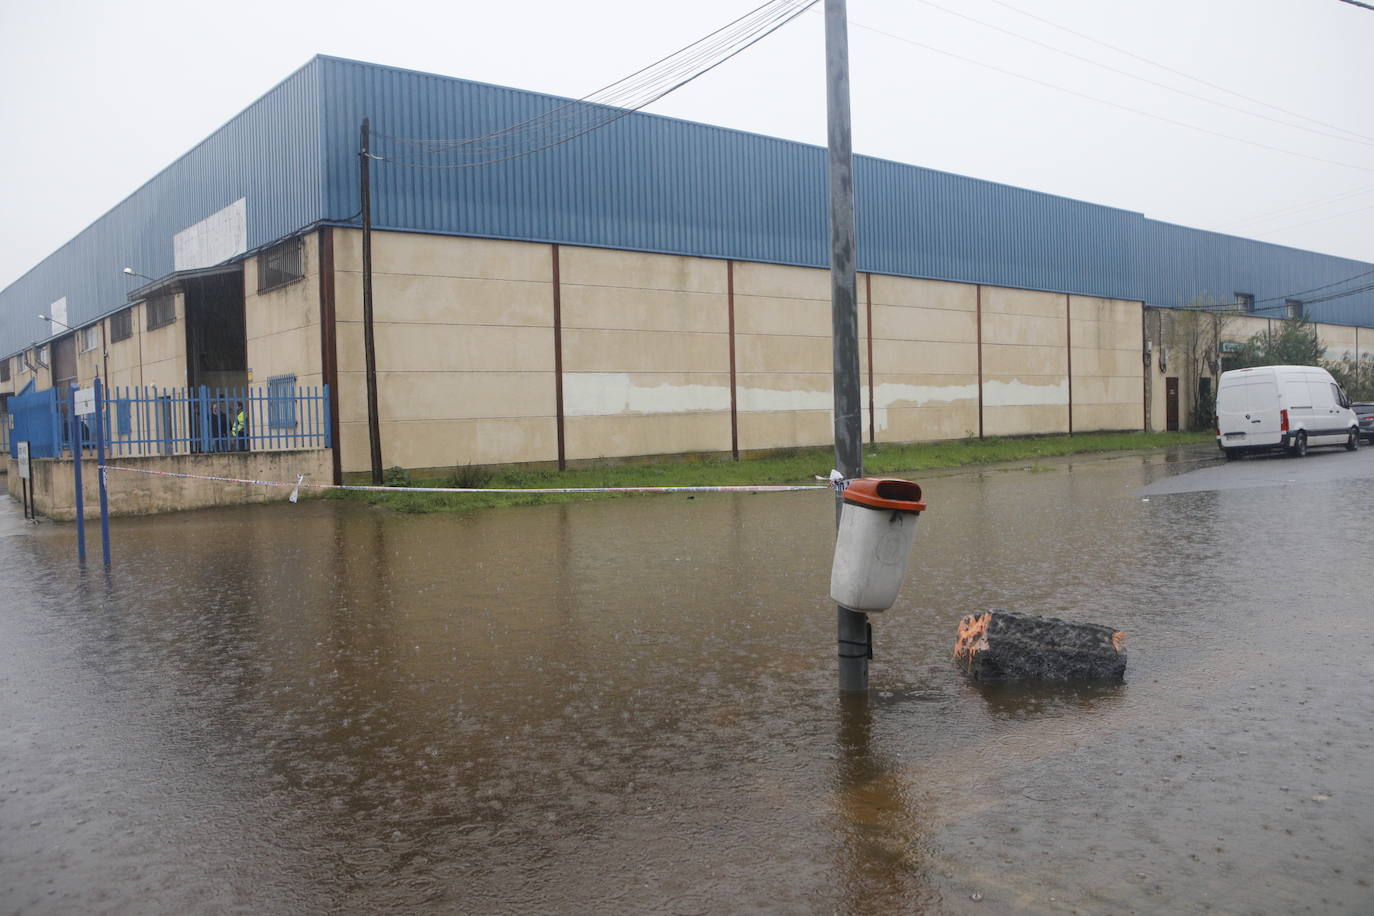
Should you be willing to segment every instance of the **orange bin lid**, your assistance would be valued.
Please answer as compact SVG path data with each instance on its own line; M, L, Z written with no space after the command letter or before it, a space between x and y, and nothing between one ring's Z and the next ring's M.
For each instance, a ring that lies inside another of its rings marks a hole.
M922 492L920 486L913 482L901 479L885 478L859 478L849 482L843 493L843 500L870 508L916 512L924 511L926 507L921 500Z

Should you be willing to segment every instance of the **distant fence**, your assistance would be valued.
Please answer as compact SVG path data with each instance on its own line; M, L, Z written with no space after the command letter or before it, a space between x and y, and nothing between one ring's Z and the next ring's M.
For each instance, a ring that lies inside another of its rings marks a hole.
M107 454L114 456L149 456L241 451L277 451L331 447L328 386L308 387L275 383L266 387L233 389L133 387L114 387L104 390L104 435ZM30 457L57 457L71 453L70 405L51 389L13 396L9 404L14 421L11 442L30 441ZM94 417L83 417L79 445L84 450L94 450Z

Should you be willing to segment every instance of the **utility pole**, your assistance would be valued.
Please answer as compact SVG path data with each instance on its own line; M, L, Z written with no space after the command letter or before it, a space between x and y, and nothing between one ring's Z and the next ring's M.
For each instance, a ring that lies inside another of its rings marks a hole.
M846 480L862 476L862 421L860 387L855 253L855 227L846 0L825 0L828 137L828 181L830 221L833 356L834 432L836 468ZM837 604L837 629L840 691L866 691L868 687L868 660L872 650L867 615ZM842 494L836 493L836 524L842 507Z
M379 423L373 314L371 244L370 138L369 119L364 117L361 128L360 163L361 189L363 311L365 354L365 368L372 481L372 485L381 485L383 481ZM336 441L334 448L341 447Z

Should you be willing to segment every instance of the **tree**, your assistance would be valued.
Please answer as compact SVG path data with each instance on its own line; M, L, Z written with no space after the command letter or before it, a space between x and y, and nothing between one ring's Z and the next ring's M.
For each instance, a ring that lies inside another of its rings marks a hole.
M1367 354L1362 361L1350 356L1338 359L1326 359L1321 362L1322 367L1327 369L1346 392L1353 401L1374 401L1374 361Z
M1243 346L1237 360L1236 368L1272 365L1321 365L1326 352L1325 346L1321 344L1316 326L1305 314L1301 318L1282 321L1280 330L1269 329L1253 335Z
M1167 345L1173 352L1179 375L1186 378L1191 394L1190 428L1201 429L1211 426L1214 413L1214 393L1209 387L1205 390L1200 380L1204 377L1215 377L1219 371L1218 351L1222 339L1233 322L1234 314L1221 310L1224 306L1209 297L1204 296L1193 300L1181 310L1172 310Z

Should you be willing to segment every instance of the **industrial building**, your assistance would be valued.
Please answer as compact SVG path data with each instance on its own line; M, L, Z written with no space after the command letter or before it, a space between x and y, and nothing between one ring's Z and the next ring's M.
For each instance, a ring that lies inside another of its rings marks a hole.
M831 441L831 357L824 148L633 112L579 135L567 126L592 108L557 97L319 55L0 293L0 394L87 384L98 375L107 385L180 389L328 385L334 478L371 468L364 336L360 129L368 119L377 418L384 467L431 468L473 463L558 462L676 453L727 453L823 444ZM858 155L855 162L864 438L880 442L1167 427L1179 424L1188 386L1169 374L1167 325L1148 314L1204 301L1235 306L1239 339L1266 323L1306 311L1334 354L1364 359L1374 350L1374 290L1332 296L1368 284L1374 265L1155 221L1146 215Z

